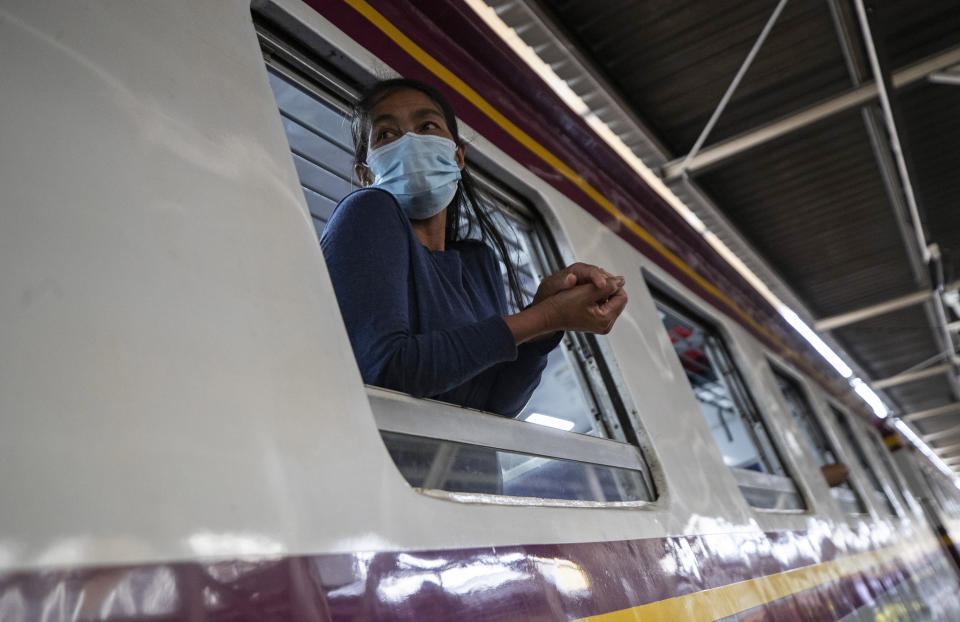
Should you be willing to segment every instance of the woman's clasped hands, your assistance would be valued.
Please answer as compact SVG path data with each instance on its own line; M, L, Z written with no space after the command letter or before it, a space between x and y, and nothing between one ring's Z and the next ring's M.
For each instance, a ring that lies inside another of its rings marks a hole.
M613 275L600 267L583 263L575 263L553 274L542 281L530 307L519 313L505 318L518 344L563 330L568 330L604 334L608 334L629 300L623 288L625 283L624 277Z

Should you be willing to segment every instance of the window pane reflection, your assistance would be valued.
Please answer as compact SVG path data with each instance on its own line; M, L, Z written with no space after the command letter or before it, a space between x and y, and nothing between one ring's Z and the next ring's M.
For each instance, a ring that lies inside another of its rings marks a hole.
M390 432L380 433L399 470L412 487L456 492L497 494L511 496L583 501L632 501L652 498L640 471L498 450L492 448Z
M657 306L662 320L685 373L727 466L780 475L786 474L744 384L718 336L704 326L659 302Z

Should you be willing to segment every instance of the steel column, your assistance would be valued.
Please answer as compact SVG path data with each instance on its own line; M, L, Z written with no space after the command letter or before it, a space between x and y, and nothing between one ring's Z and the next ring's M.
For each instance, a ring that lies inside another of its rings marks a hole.
M923 225L920 217L919 210L895 120L895 114L891 103L888 85L888 79L883 72L865 5L864 0L854 0L869 60L887 127L889 140L901 179L901 185L905 194L918 243L922 248L924 261L929 261L930 255L926 247Z

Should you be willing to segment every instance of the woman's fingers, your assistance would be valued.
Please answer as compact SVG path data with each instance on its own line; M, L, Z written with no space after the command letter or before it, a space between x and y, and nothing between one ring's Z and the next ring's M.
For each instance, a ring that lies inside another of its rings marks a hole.
M603 287L606 281L611 275L604 270L596 266L580 262L569 265L566 269L575 275L579 284L592 283L598 287Z
M628 301L627 293L621 288L600 305L600 309L602 314L608 317L616 318L623 311Z
M542 280L534 297L533 305L559 292L569 289L577 284L577 276L566 268L558 271Z
M575 264L565 269L567 274L558 273L545 280L538 295L549 289L554 293L541 299L548 306L544 308L556 329L588 332L604 334L608 333L627 303L627 295L623 287L625 280L622 276L613 276L599 268L585 264Z

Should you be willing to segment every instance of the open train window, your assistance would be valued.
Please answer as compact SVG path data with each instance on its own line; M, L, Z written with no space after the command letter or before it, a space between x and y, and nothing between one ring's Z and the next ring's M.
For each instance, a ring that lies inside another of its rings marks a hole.
M857 437L851 422L846 414L842 412L835 406L830 403L830 408L838 427L851 449L858 463L866 475L870 488L870 492L879 506L884 508L889 515L896 515L897 513L894 505L884 489L879 478L867 458L864 448Z
M794 482L786 471L760 414L718 331L710 324L668 297L654 291L655 302L661 319L706 421L723 456L724 463L729 467L746 499L752 506L763 509L796 510L806 509L805 503Z
M618 370L602 354L602 338L568 333L559 347L550 354L540 384L517 419L509 419L375 387L367 389L381 435L398 468L411 485L422 490L469 494L494 492L503 502L516 503L518 497L604 504L646 502L655 498L654 484L639 447L637 426L628 397L618 391ZM352 148L347 113L357 93L345 81L310 60L258 25L270 80L302 188L318 238L338 201L359 186L354 180ZM560 267L552 237L533 207L470 162L470 166L515 261L522 291L531 300L541 279Z
M793 417L821 466L840 463L837 451L825 431L811 405L803 388L797 380L785 371L773 365L771 369L784 399L788 406ZM830 488L831 495L846 512L852 514L861 514L866 512L862 500L853 488L849 481Z

